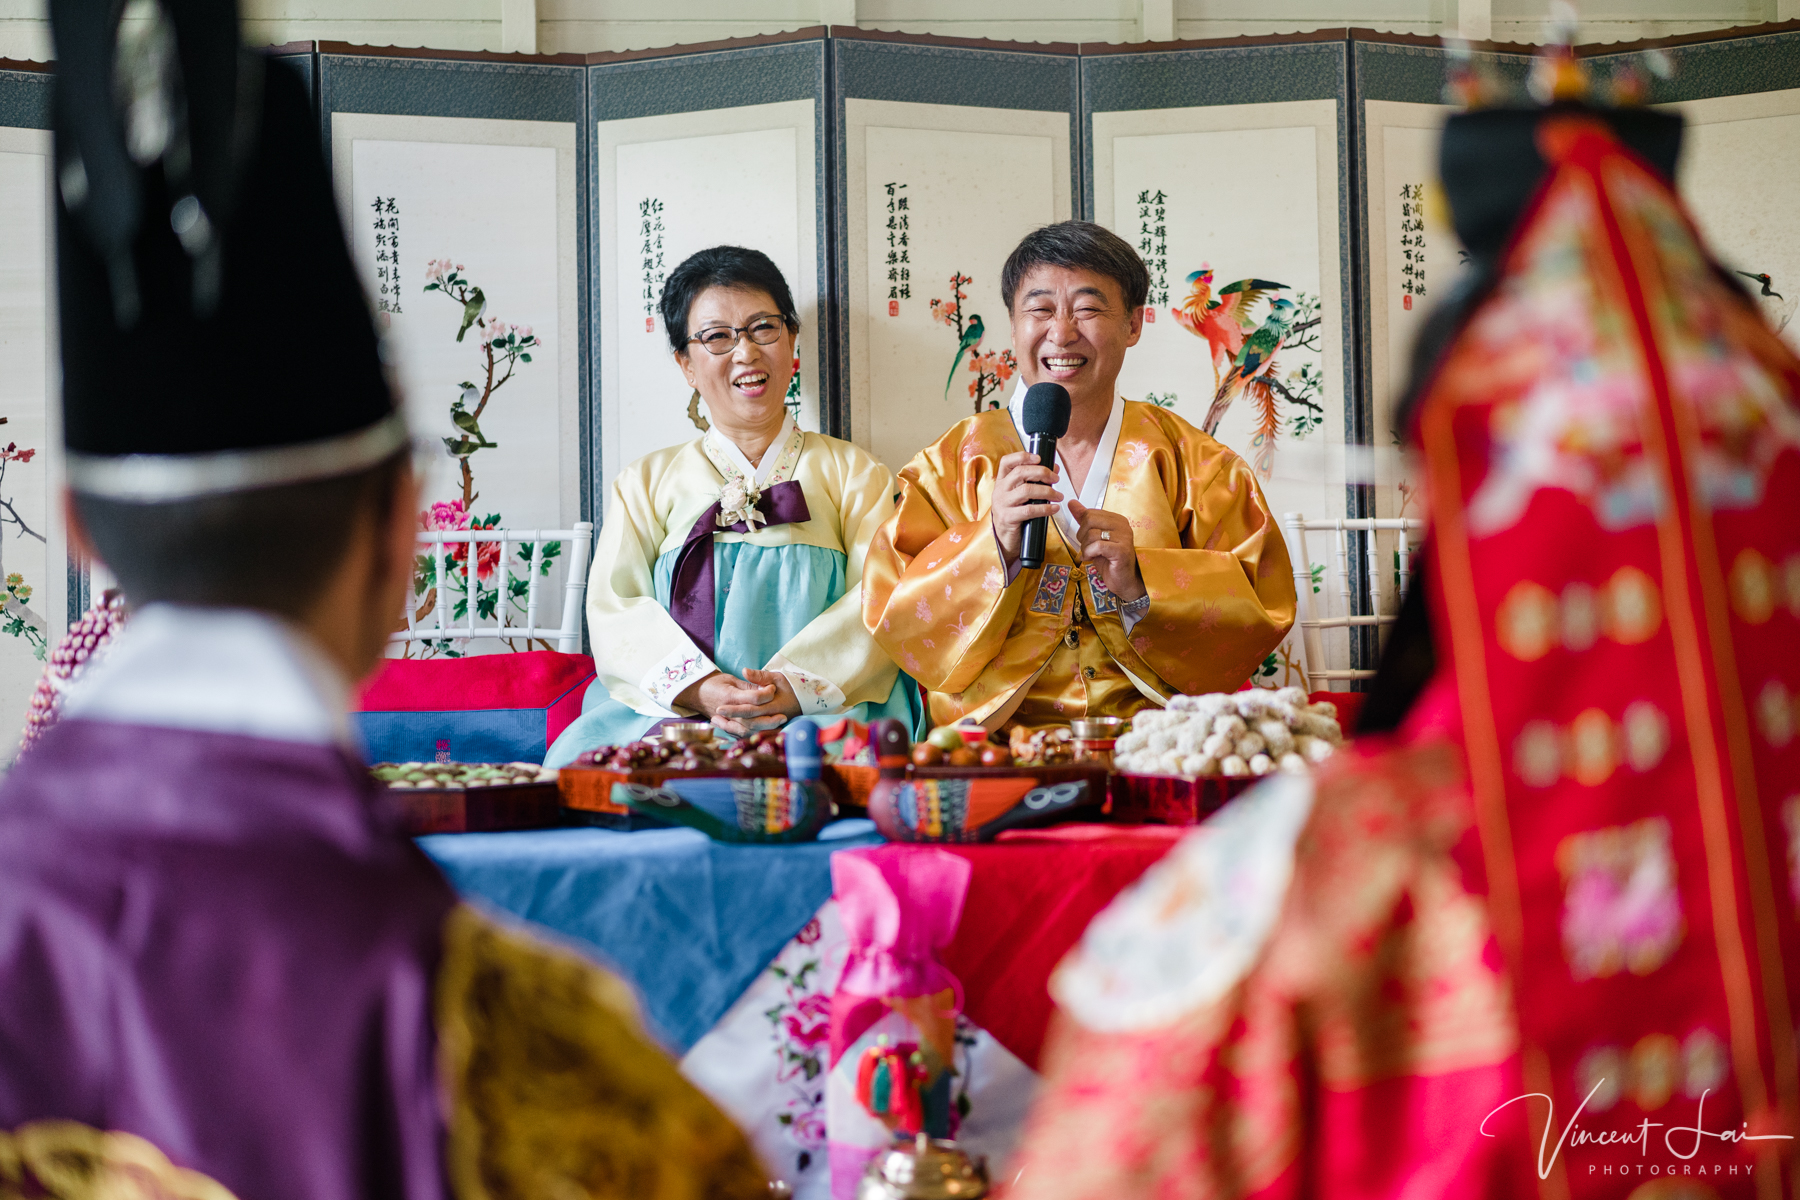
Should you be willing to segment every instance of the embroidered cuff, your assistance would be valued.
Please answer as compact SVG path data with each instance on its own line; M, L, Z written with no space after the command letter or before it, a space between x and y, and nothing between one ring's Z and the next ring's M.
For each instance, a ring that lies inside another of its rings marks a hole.
M664 708L673 711L676 697L694 682L716 671L717 666L690 642L659 661L646 675L641 683L642 690Z
M771 662L768 669L778 671L786 677L801 707L801 716L812 716L841 711L845 706L845 696L842 690L828 680L787 663L779 658Z
M1140 622L1149 612L1151 597L1147 594L1136 600L1124 603L1120 609L1120 617L1127 637L1131 634L1136 624Z

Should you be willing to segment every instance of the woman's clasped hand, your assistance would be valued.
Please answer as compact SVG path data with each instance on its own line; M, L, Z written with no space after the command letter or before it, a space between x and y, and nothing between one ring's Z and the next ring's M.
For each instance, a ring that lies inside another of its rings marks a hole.
M704 714L719 729L737 736L780 727L802 710L785 674L751 668L744 671L745 679L740 679L722 671L708 675L683 691L677 698L677 705Z

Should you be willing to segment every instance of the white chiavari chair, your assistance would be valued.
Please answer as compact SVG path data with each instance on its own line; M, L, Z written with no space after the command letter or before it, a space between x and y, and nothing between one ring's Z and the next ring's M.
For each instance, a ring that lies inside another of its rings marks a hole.
M1348 690L1335 685L1375 676L1372 669L1328 668L1323 631L1372 627L1379 631L1395 623L1399 601L1410 578L1414 539L1423 528L1423 521L1411 518L1353 518L1307 519L1302 513L1283 513L1282 523L1291 557L1298 600L1297 622L1301 631L1307 677L1316 690ZM1334 553L1326 557L1318 598L1314 592L1315 579L1308 550L1308 534L1333 534ZM1351 535L1361 532L1368 587L1368 611L1362 611L1362 598L1352 586ZM1325 615L1317 599L1335 593L1339 615ZM1383 531L1396 534L1385 557L1381 548ZM1394 611L1388 611L1386 601L1391 593L1395 601Z
M580 651L584 602L594 526L582 521L569 530L507 529L423 530L416 535L419 552L432 558L435 601L429 609L421 612L418 597L409 597L405 613L406 628L391 635L390 642L397 644L496 639L530 645L534 642L553 643L558 650L569 654ZM459 579L465 589L477 575L481 545L499 543L499 553L491 584L499 592L492 617L480 617L475 595L443 585L446 578ZM547 543L561 543L564 576L560 624L553 626L540 625L541 595L546 578L545 555ZM510 590L521 565L525 565L524 622L520 625ZM528 564L520 564L514 550L523 545L531 546ZM455 561L455 546L467 545L464 564ZM461 617L453 615L458 598L469 601Z

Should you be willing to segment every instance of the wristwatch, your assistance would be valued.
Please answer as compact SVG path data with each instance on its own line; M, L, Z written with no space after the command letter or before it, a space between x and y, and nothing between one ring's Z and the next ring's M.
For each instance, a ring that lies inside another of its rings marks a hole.
M1124 603L1121 609L1122 615L1130 617L1135 622L1142 619L1147 612L1152 598L1147 593L1137 599Z

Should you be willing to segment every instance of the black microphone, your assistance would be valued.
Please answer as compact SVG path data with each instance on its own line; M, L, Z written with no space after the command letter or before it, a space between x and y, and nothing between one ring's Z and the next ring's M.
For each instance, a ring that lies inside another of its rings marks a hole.
M1046 382L1031 385L1023 399L1021 424L1028 452L1037 455L1042 466L1055 468L1057 440L1066 435L1071 413L1071 403L1068 391L1059 384ZM1020 564L1023 569L1035 569L1043 566L1046 546L1048 516L1030 518L1023 526Z

